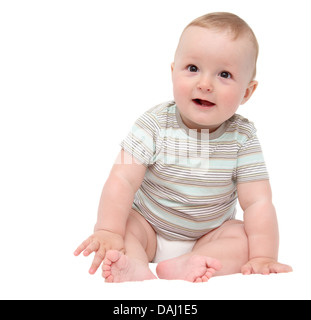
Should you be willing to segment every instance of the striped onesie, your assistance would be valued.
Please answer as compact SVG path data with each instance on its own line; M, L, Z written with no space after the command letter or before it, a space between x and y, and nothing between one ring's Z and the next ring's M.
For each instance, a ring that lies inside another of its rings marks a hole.
M211 134L204 130L198 132L189 129L184 125L175 102L166 102L155 107L146 112L136 121L127 137L122 141L121 147L146 166L147 170L140 188L137 192L132 207L143 216L152 226L157 233L168 240L196 240L218 227L228 220L235 218L237 197L237 183L269 179L258 138L253 123L239 115L235 114Z

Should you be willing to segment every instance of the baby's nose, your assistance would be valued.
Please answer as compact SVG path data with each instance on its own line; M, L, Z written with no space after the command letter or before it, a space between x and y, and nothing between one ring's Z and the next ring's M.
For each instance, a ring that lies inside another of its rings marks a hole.
M198 83L197 88L202 91L211 92L213 89L212 81L207 77L205 76L206 77L201 77L199 82Z

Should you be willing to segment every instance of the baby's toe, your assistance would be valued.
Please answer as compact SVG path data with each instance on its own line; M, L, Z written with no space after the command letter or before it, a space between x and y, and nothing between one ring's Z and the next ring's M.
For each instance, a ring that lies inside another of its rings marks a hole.
M106 279L105 277L105 282L111 283L115 281L113 281L113 276L112 275L108 276Z
M102 270L105 271L110 271L111 269L111 265L103 263Z

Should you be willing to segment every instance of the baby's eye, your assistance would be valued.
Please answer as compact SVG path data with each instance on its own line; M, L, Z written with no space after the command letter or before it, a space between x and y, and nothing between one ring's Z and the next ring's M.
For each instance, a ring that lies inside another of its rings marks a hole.
M231 72L223 71L221 72L220 72L219 76L223 78L228 79L232 78L232 75L229 73Z
M188 71L193 72L197 72L198 70L198 68L194 65L190 65L187 67Z

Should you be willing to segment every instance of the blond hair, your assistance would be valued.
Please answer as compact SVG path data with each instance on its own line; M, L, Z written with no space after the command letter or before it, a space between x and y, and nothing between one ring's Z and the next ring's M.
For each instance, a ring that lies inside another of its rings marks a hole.
M253 45L255 50L255 55L254 68L253 79L256 75L256 67L259 51L259 45L255 35L253 31L247 23L242 19L236 15L231 13L225 12L216 12L204 15L192 21L183 31L192 26L197 26L205 28L228 32L232 35L232 39L235 40L242 36L247 36Z

